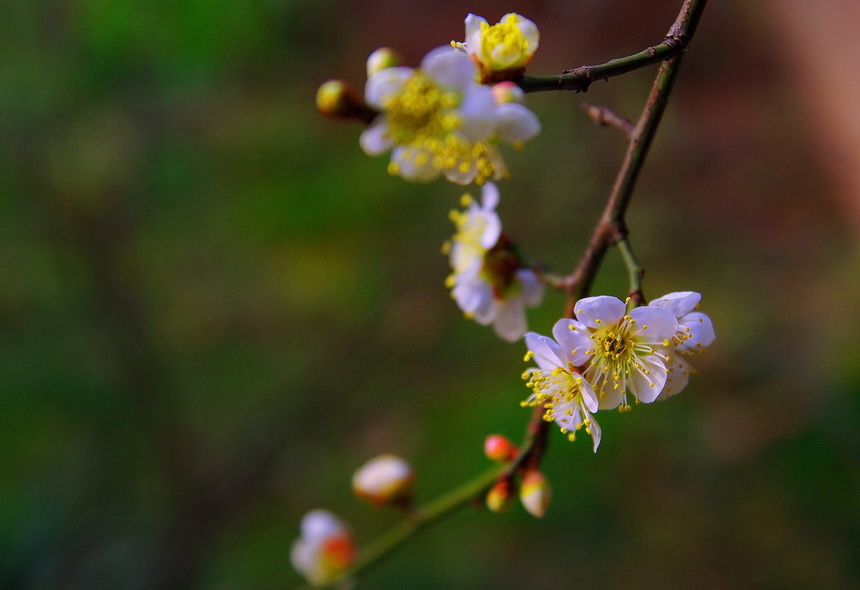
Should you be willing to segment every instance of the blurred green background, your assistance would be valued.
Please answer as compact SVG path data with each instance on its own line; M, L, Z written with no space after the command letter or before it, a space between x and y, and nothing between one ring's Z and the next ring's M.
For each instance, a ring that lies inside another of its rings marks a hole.
M288 556L304 512L325 506L352 523L358 540L366 543L398 518L361 504L348 491L352 471L380 451L398 453L416 465L418 498L429 499L484 469L482 438L500 432L518 441L525 423L522 344L504 344L488 329L464 321L441 284L449 269L438 247L453 232L447 214L464 191L443 182L415 186L385 174L386 160L367 158L357 145L359 127L325 120L314 111L315 88L328 77L341 77L362 88L365 57L379 45L395 46L415 65L427 50L462 36L462 20L470 10L494 21L512 9L537 21L543 38L531 71L546 74L627 54L659 41L676 14L680 1L586 0L496 3L273 0L75 1L0 2L0 589L274 589L299 585ZM811 21L778 3L712 2L703 19L629 213L633 244L646 270L646 296L690 289L702 292L719 337L686 392L668 402L600 416L605 438L596 456L585 439L572 444L553 430L544 467L556 494L546 519L532 519L518 506L504 516L467 508L422 535L366 577L367 588L847 588L860 586L860 312L857 196L840 189L858 170L837 139L858 115L824 117L840 95L857 96L856 71L842 71L833 93L812 70L799 76ZM583 97L635 118L655 72L651 69L594 85L587 95L551 93L528 98L545 130L521 152L506 152L513 177L500 185L505 228L529 254L563 273L574 267L598 216L625 147L617 131L593 126L578 108ZM595 290L623 297L627 275L612 251ZM547 333L564 308L563 297L551 293L530 318L531 329ZM815 4L833 14L840 1ZM837 28L817 40L838 42Z

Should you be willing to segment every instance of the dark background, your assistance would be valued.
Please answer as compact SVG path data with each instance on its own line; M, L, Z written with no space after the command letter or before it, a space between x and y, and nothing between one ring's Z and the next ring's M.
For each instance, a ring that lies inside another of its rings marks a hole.
M302 514L314 507L328 507L352 523L358 540L366 543L398 518L355 501L348 490L352 470L380 451L398 453L417 467L419 499L429 499L485 469L482 438L495 431L519 440L525 423L522 344L508 345L475 323L465 322L442 285L449 268L438 247L453 232L447 214L464 191L450 184L413 185L385 174L386 158L370 159L358 147L359 126L326 121L313 109L316 86L333 76L363 87L365 57L379 45L397 46L413 65L431 48L463 37L462 20L470 10L495 22L510 9L534 19L543 34L531 73L550 73L631 53L661 40L681 1L596 0L525 2L345 2L294 0L54 1L0 2L0 589L281 589L301 582L288 560ZM858 246L860 175L857 5L836 0L820 3L728 0L707 8L629 212L633 245L646 270L645 295L699 290L719 336L685 393L667 402L599 416L605 438L596 456L585 439L571 444L553 430L544 466L556 494L546 518L538 522L518 507L503 516L467 508L423 534L367 576L367 588L844 588L860 586L860 403ZM587 95L548 93L528 97L545 130L520 152L506 151L513 178L500 184L502 222L528 253L563 273L572 269L584 249L623 153L624 140L616 130L596 128L578 108L583 98L635 119L656 70L652 68L594 85ZM627 278L617 253L611 251L595 291L623 297ZM563 297L550 292L529 326L546 334L564 309Z

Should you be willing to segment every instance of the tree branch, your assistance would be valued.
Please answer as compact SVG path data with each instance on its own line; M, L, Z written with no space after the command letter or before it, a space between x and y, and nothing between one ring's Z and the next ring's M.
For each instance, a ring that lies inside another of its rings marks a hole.
M645 106L631 134L626 152L605 208L596 226L586 251L574 272L561 282L568 295L566 317L572 317L575 301L588 293L601 263L609 246L623 243L622 254L631 277L631 297L639 303L644 303L641 287L641 281L644 271L635 260L630 247L625 220L626 211L645 159L663 115L681 63L684 53L679 53L661 65ZM707 0L686 0L670 34L685 39L685 47L691 38Z
M546 76L524 76L517 82L525 92L533 92L557 90L572 90L578 92L586 92L594 80L603 80L630 72L657 63L672 59L683 54L687 47L703 10L706 0L686 0L676 20L670 28L664 40L660 43L628 56L614 59L599 65L586 65L570 70L565 70L562 74Z

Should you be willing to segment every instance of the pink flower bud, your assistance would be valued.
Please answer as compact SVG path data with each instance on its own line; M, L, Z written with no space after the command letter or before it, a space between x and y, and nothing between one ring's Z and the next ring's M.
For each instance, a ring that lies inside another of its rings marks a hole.
M301 524L301 537L292 545L291 560L294 568L304 576L312 585L321 586L332 581L354 563L356 550L350 529L332 513L326 510L318 509L306 513Z
M414 481L414 473L410 465L400 458L389 454L385 454L372 459L356 471L352 480L352 490L360 498L367 500L376 506L395 503L403 504L411 501Z
M485 440L484 447L485 455L492 460L502 462L507 462L515 458L519 451L517 447L507 438L501 435L496 434L488 436Z
M498 481L488 492L486 498L486 504L489 510L493 512L503 512L508 510L512 507L514 500L514 486L512 480L507 477Z
M510 81L504 81L493 85L491 89L496 104L511 103L523 103L525 99L525 93L518 85Z
M549 482L541 472L536 469L532 469L525 472L522 481L519 494L521 502L526 510L535 517L542 518L545 514L551 500L551 488Z

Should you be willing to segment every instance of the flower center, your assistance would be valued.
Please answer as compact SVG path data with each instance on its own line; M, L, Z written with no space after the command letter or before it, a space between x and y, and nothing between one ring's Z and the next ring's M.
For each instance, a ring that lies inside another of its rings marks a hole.
M528 54L528 41L518 26L518 17L511 13L504 21L491 26L486 23L482 23L482 50L485 55L492 58L496 63L492 65L506 67L514 67L524 64L516 63Z
M636 322L627 314L618 325L599 328L592 333L592 340L595 344L593 354L592 365L598 367L600 371L608 374L615 380L624 378L637 363L637 352L645 352L633 336Z
M458 94L438 86L433 79L423 72L416 70L412 76L407 80L399 92L391 95L383 105L388 118L390 132L396 144L409 144L421 138L438 137L456 129L460 126L460 119L456 114L451 112L460 102Z

